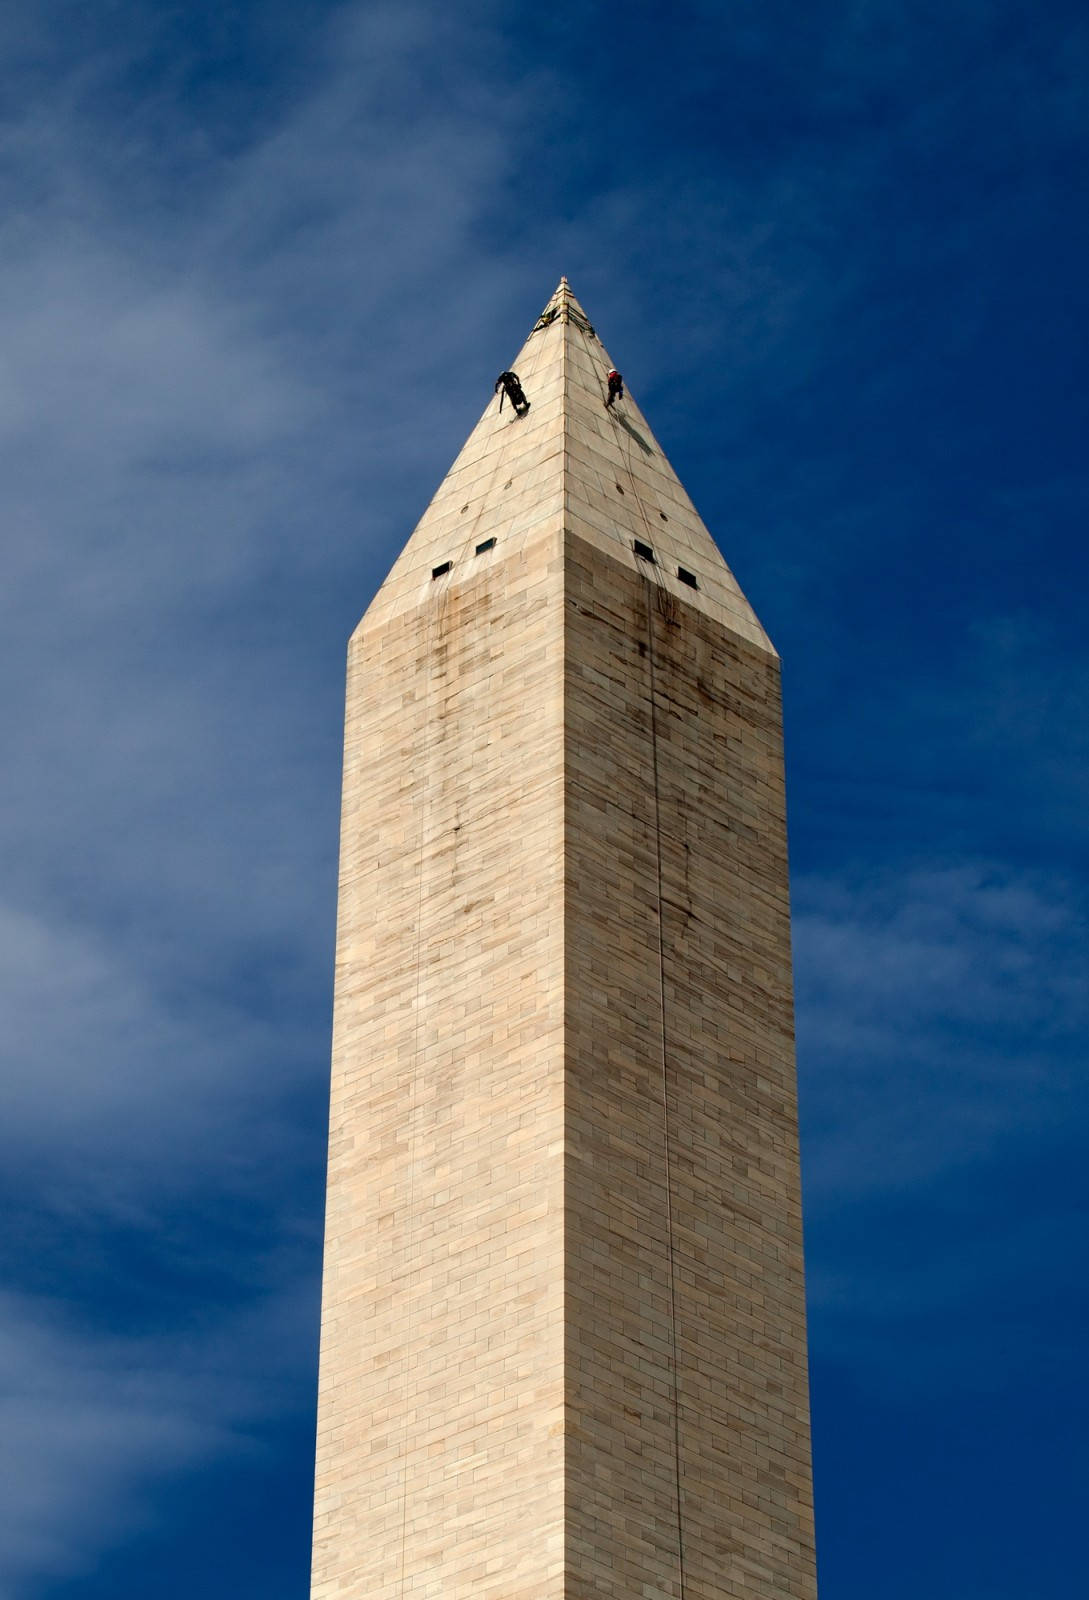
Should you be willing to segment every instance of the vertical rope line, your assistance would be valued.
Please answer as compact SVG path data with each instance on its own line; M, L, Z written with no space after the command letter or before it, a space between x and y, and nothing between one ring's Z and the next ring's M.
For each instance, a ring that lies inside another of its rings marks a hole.
M682 1509L679 1376L678 1361L676 1274L674 1236L670 1142L669 1088L664 955L664 912L660 780L656 702L656 674L654 644L654 612L651 602L651 589L658 587L644 574L649 674L658 943L658 978L661 1024L661 1093L663 1129L669 1293L676 1521L679 1588L680 1600L686 1597L686 1575Z
M596 357L601 351L600 341L596 341L596 335L591 337L580 322L565 318L568 325L574 327L581 336L587 352L591 359L591 363L604 406L607 399L607 390L602 384ZM594 345L595 341L598 346L598 350L595 354Z
M418 880L414 960L413 1037L409 1106L409 1162L405 1225L406 1245L411 1245L418 1132L417 1107L418 1075L421 1033L422 943L425 872L424 861L430 763L420 762L424 774L419 806L419 822L417 844L417 872ZM406 1333L406 1348L402 1386L401 1495L401 1535L399 1591L403 1600L406 1579L409 1458L409 1421L408 1402L411 1394L410 1359L412 1352L410 1327ZM440 596L439 605L429 609L426 637L422 728L425 749L429 731L434 621L445 596ZM410 1285L415 1270L410 1260L407 1265L406 1277Z
M670 1147L669 1079L665 982L663 863L661 820L661 791L656 690L656 663L654 645L654 612L656 607L670 619L673 611L673 597L661 581L656 567L653 578L643 569L649 683L658 943L658 986L661 1022L660 1041L660 1070L666 1211L674 1470L679 1600L686 1600L687 1586L682 1503L679 1370L678 1357L676 1270L674 1239L672 1166ZM647 543L653 548L653 535L634 471L630 438L620 445L627 464L627 475L647 537Z
M527 520L523 525L517 546L512 548L514 554L522 557L535 530L533 522ZM566 406L566 351L561 342L561 373L562 377L561 418ZM566 467L561 465L561 527L566 521ZM528 373L531 382L540 372L542 359L538 353L534 358L534 366L523 369ZM566 456L566 440L561 453L561 460L565 462ZM543 351L543 345L538 343L537 352Z

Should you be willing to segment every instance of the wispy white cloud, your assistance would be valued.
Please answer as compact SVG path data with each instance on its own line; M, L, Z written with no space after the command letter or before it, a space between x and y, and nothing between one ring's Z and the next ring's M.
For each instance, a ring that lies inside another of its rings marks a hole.
M893 1406L932 1404L943 1395L996 1395L1063 1369L1076 1356L1070 1326L1043 1313L1048 1304L1074 1303L1081 1294L1078 1234L1067 1186L1040 1178L1073 1162L1086 1116L1085 1043L1089 1012L1085 909L1079 888L1069 881L979 862L852 880L807 879L795 884L798 1041L804 1124L810 1254L808 1280L815 1358L851 1373L851 1384Z
M1043 1132L1061 1126L1078 1081L1078 1044L1089 1016L1089 979L1084 966L1085 916L1075 892L1063 881L1037 880L984 864L922 869L846 887L842 882L802 881L794 887L799 1048L806 1104L814 1133L807 1175L816 1206L841 1204L864 1192L924 1183L950 1168L982 1162L1031 1123Z
M0 1085L0 1140L8 1172L19 1171L23 1181L44 1182L52 1193L75 1186L85 1204L104 1204L118 1193L170 1191L214 1175L216 1161L226 1162L237 1125L245 1120L253 1160L266 1140L277 1146L276 1118L283 1115L282 1100L296 1086L307 1034L188 984L164 985L103 933L95 936L74 926L53 927L22 912L0 909L0 1001L5 1017L5 1068Z
M36 1593L43 1581L86 1573L105 1540L148 1530L158 1519L156 1497L188 1470L214 1456L241 1464L259 1448L254 1432L262 1422L297 1403L286 1375L299 1357L299 1345L312 1342L300 1327L299 1300L290 1295L264 1301L214 1329L154 1337L88 1336L47 1300L9 1293L0 1297L0 1488L6 1511L0 1527L0 1567L6 1596Z

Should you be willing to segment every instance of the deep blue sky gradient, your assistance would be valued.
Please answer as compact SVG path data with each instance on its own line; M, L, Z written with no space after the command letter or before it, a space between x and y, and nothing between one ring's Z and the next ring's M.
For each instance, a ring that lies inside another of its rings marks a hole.
M0 23L0 421L6 778L0 798L0 968L9 1056L0 1084L0 1595L6 1600L297 1600L306 1595L345 640L562 273L567 274L784 658L822 1600L1035 1600L1084 1588L1087 903L1086 369L1089 316L1089 26L1082 5L871 0L512 7L508 4L39 3Z

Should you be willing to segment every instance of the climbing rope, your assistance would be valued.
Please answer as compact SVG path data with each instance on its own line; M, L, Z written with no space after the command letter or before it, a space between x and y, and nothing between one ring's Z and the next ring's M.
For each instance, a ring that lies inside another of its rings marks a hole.
M425 899L425 876L424 865L427 821L429 810L430 763L421 760L422 783L419 801L416 858L418 883L415 930L412 1064L408 1113L409 1135L409 1163L404 1234L407 1259L411 1260L410 1250L415 1198L415 1178L419 1124L417 1100L422 1029L421 989L422 983L423 914ZM410 1361L412 1349L406 1338L402 1392L401 1490L400 1595L402 1600L405 1594L410 1441L409 1404L411 1397ZM448 585L443 585L436 604L429 611L424 660L424 688L421 724L421 748L427 750L430 721L432 672L436 626L440 636L445 614Z
M662 582L656 566L643 572L653 785L653 823L655 855L658 990L661 1022L660 1035L660 1078L669 1304L670 1368L673 1427L674 1489L679 1600L686 1600L687 1588L681 1460L680 1388L678 1354L677 1280L674 1234L668 1032L665 973L665 909L661 816L661 784L657 704L654 614L657 609L668 625L676 623L676 607L673 595ZM630 436L624 448L629 482L645 529L647 546L654 548L651 526L633 468ZM596 356L587 338L586 347L597 371ZM574 325L585 334L577 320ZM652 589L657 599L652 605Z
M655 588L660 599L663 587L644 572L644 586L650 709L657 918L658 987L661 1023L660 1034L660 1071L670 1323L670 1340L677 1553L680 1600L686 1597L686 1574L683 1517L680 1422L680 1390L678 1356L676 1267L674 1236L669 1087L669 1063L665 971L664 891L661 816L661 787L656 689L656 669L654 611L651 602L651 590Z

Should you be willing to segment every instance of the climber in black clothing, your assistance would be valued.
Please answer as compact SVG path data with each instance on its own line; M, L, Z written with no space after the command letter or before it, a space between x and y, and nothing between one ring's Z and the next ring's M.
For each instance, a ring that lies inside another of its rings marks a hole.
M624 398L624 388L622 375L615 369L611 369L607 375L608 389L608 397L605 403L607 408L612 406L615 400Z
M495 392L503 391L500 400L500 411L502 411L504 399L509 397L517 416L522 417L528 411L530 403L526 397L517 374L511 371L505 371L500 374L495 383Z

